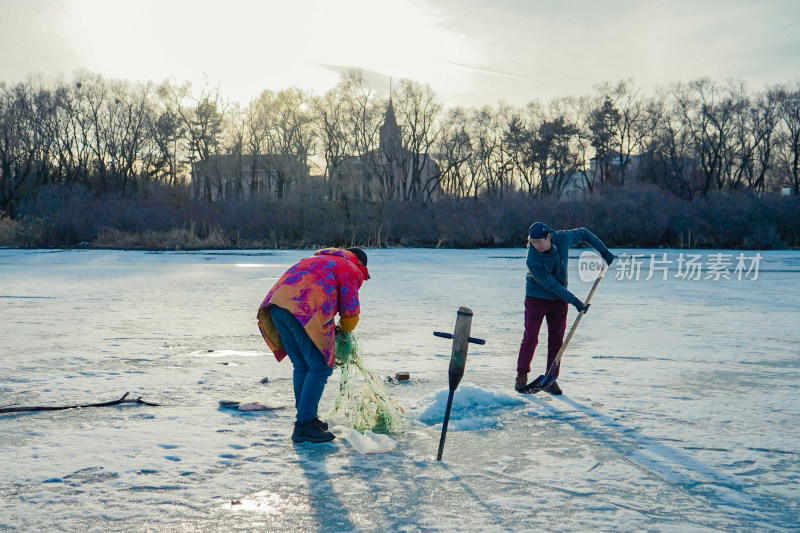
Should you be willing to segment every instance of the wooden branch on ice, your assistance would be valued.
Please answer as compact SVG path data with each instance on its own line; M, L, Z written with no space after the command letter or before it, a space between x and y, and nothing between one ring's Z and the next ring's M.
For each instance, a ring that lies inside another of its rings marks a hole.
M136 399L125 399L131 393L127 392L119 399L114 401L99 403L78 405L60 406L44 406L22 407L10 407L0 408L0 414L7 413L41 411L51 411L90 407L100 407L117 405L125 403L130 403L141 404L151 406L159 406L159 404L147 402L141 399L141 397Z

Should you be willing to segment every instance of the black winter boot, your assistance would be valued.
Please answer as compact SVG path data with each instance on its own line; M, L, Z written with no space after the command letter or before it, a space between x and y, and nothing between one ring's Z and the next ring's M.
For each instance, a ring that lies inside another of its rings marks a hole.
M323 429L317 425L316 418L302 422L295 422L295 427L291 439L295 442L327 442L334 439L335 435Z
M328 431L329 425L328 423L323 421L318 417L314 419L314 420L317 426L321 428L324 431Z
M543 390L553 395L563 395L562 391L557 383L558 382L553 382L552 384L544 388Z

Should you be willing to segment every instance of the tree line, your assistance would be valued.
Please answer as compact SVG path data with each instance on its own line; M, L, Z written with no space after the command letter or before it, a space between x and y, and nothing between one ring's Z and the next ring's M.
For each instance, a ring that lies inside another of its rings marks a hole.
M188 83L111 80L83 71L68 81L33 77L15 84L0 83L0 216L14 229L13 242L48 244L96 240L106 230L137 232L182 228L202 239L225 227L224 243L238 242L248 221L242 220L235 239L230 210L252 211L252 205L302 214L333 209L339 218L354 225L360 211L368 228L385 228L364 239L382 244L404 240L390 235L403 211L424 211L431 202L461 210L477 205L546 205L550 202L617 202L623 190L638 198L654 194L664 202L706 202L723 194L743 195L763 203L767 194L783 187L800 196L800 83L776 85L759 92L749 92L741 81L716 82L707 78L665 86L652 95L643 95L632 80L598 86L592 95L558 98L517 107L502 103L478 108L444 107L428 85L402 79L391 96L372 90L358 71L351 71L323 95L293 88L264 92L245 106L231 103L209 84L197 88ZM293 163L288 171L271 173L256 195L246 195L243 184L228 192L223 206L192 198L187 180L192 163L207 161L216 156L278 156ZM371 171L357 178L373 181L369 187L353 182L348 161L380 152L381 133L390 99L407 157L402 163L407 174L417 173L424 157L438 163L436 181L415 189L404 187L373 158ZM278 241L288 226L285 217L279 217L248 242ZM317 175L323 194L303 197L309 182L304 176ZM421 240L438 245L451 239L438 230ZM473 241L472 245L508 242L506 236ZM774 242L797 243L785 235ZM284 241L307 242L307 235Z

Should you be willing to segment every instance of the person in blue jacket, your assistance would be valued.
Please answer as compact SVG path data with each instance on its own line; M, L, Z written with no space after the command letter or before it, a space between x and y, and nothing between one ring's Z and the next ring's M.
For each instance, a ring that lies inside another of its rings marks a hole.
M599 252L609 266L613 261L614 256L600 239L587 229L583 228L555 231L543 222L537 222L530 226L526 263L528 271L526 276L525 319L525 329L519 352L515 388L519 389L527 384L531 363L538 340L539 332L543 320L547 319L548 335L548 346L547 369L549 369L563 344L563 340L566 327L568 304L573 305L579 312L588 310L588 306L568 290L568 272L567 268L569 249L585 241ZM563 393L555 380L545 391L555 395ZM560 362L551 375L558 377L560 368Z

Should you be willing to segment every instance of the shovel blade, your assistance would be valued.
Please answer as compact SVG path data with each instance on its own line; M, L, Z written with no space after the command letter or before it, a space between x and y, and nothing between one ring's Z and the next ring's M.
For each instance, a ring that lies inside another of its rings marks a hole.
M541 375L523 387L516 390L522 394L534 394L540 391L547 386L549 380L547 375Z

